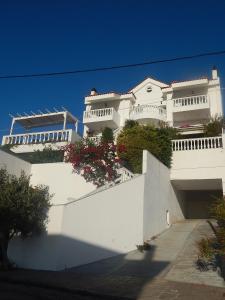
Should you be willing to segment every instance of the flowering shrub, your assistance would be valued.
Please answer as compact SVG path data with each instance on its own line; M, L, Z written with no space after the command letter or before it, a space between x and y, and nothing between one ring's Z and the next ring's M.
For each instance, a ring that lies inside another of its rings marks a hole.
M121 153L125 151L124 145L117 146L113 143L107 143L101 142L97 144L87 138L80 141L74 144L70 144L64 147L65 153L65 158L66 162L72 163L73 167L75 173L82 175L87 182L91 182L98 187L104 185L105 183L114 181L119 176L117 171L120 166L121 161L117 156L117 152Z

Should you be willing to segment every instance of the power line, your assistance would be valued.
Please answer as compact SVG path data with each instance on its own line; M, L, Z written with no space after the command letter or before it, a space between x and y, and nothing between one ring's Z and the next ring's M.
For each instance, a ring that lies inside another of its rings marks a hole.
M225 50L221 50L221 51L208 52L190 55L171 58L166 59L154 60L145 62L129 64L125 65L118 65L102 67L92 68L82 69L67 71L56 72L40 73L29 74L15 75L6 75L0 76L0 79L12 79L23 78L42 77L46 77L61 76L74 74L83 73L96 72L101 71L105 71L117 69L130 68L148 65L155 64L170 62L183 60L187 60L197 58L209 56L214 56L223 55L225 54Z

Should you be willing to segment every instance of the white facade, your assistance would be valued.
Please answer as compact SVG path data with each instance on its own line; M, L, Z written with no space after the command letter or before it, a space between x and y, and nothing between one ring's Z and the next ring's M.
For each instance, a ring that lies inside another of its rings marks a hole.
M203 130L203 124L209 122L212 117L223 115L220 82L215 68L210 79L204 78L188 81L179 82L168 85L150 78L149 77L126 94L109 93L105 94L97 94L94 90L85 100L86 109L84 113L84 136L90 135L96 140L105 126L113 129L116 136L124 125L126 120L135 120L143 124L152 123L158 126L160 122L166 122L171 126L178 128L184 139L172 141L173 153L171 170L166 167L149 153L144 150L142 174L136 176L125 169L121 170L120 180L112 186L105 186L97 190L92 184L86 183L82 177L72 173L72 165L64 163L57 163L32 165L0 151L0 166L6 166L11 173L18 175L23 170L32 175L31 179L32 185L43 184L48 185L53 196L52 201L52 206L49 212L49 222L46 235L35 238L30 238L24 241L15 240L10 243L10 256L20 267L40 269L57 270L73 267L134 250L139 245L165 230L172 224L185 218L207 218L206 211L212 200L212 196L225 195L225 134L221 133L218 137L200 137ZM30 145L24 144L20 147L39 147L38 143L33 142L36 138L30 138Z
M194 80L179 82L174 82L169 85L150 78L145 79L142 83L139 84L126 94L111 93L103 94L99 94L95 91L85 98L86 109L84 112L83 122L85 125L84 136L90 135L91 136L99 135L105 127L109 127L116 131L123 127L126 120L134 120L144 124L151 123L156 125L163 121L174 127L178 128L182 134L198 134L202 132L202 125L208 122L213 117L223 115L220 82L216 69L212 69L212 79L202 78Z

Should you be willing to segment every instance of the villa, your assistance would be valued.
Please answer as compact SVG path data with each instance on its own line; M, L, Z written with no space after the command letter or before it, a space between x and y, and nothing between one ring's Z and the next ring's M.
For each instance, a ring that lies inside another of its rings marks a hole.
M210 78L200 78L167 84L149 77L126 93L111 92L99 93L96 89L92 89L90 95L85 97L84 102L86 107L83 113L84 137L89 137L95 141L100 139L102 130L106 127L112 128L115 140L125 124L126 120L134 120L142 124L153 124L159 127L163 122L177 129L182 137L172 141L173 153L171 170L146 151L143 152L142 174L134 174L122 167L120 180L115 184L98 189L90 183L85 182L80 175L72 173L72 166L64 162L41 164L31 164L0 150L0 166L6 166L11 173L18 174L23 170L31 177L32 185L45 184L49 186L50 192L54 194L49 214L48 235L23 241L15 240L10 246L10 255L18 265L29 268L59 270L88 263L130 251L159 234L176 222L185 219L203 219L208 217L208 207L217 196L225 195L225 135L222 131L218 136L203 137L204 126L213 118L223 116L221 89L217 69L213 68ZM68 143L74 142L82 138L77 134L78 120L66 110L12 117L10 134L3 137L2 145L10 145L14 152L24 153L42 149L47 145L57 148ZM26 132L13 134L14 124L19 124ZM45 130L46 126L50 126L50 130Z

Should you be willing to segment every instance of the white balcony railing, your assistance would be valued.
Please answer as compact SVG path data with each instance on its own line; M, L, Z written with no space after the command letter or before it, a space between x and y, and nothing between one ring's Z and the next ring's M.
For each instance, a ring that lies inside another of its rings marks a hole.
M71 128L67 130L50 131L46 132L37 132L33 133L19 134L4 136L3 137L2 141L2 145L8 144L15 145L30 144L34 144L52 142L71 142L73 132Z
M142 105L134 106L130 114L131 119L135 120L142 119L153 119L165 121L166 119L166 111L165 109L160 107L147 104L146 105Z
M207 95L197 95L199 96L195 96L185 97L173 99L173 106L176 107L183 107L195 105L204 105L208 103L208 100Z
M135 177L135 174L134 174L126 168L125 167L121 167L123 168L119 169L118 174L119 172L120 176L116 181L116 183L121 183L131 179Z
M88 122L97 121L103 119L113 119L113 116L116 115L117 115L117 113L114 108L105 108L101 109L97 109L88 111L84 111L83 117L84 121L84 122Z
M173 151L181 151L194 150L211 149L222 148L223 146L222 138L221 136L217 136L217 137L196 138L190 139L184 139L174 140L172 141L172 145Z

